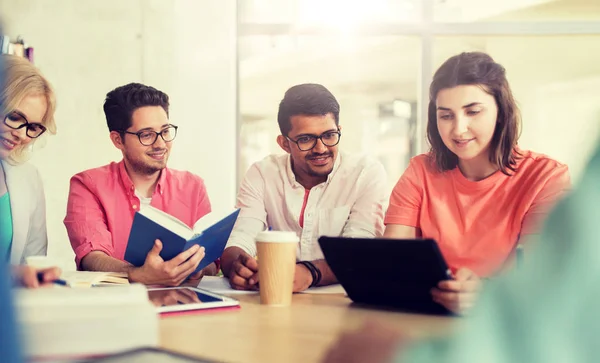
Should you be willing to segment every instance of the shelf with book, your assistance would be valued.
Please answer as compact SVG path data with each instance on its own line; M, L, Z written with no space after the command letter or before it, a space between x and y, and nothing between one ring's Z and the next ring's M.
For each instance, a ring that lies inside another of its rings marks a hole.
M11 54L27 58L32 64L34 59L33 56L33 47L28 46L25 42L21 36L17 37L16 41L12 42L8 35L0 35L0 54Z

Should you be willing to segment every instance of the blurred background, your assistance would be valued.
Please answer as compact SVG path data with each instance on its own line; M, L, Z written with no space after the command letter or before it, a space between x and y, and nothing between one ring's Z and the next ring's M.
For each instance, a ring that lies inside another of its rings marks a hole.
M171 95L171 121L180 127L169 166L189 170L204 177L215 212L227 212L234 204L238 184L250 165L270 153L282 152L274 141L278 133L276 118L278 104L287 88L297 83L316 82L327 86L341 103L342 150L376 155L386 167L390 190L406 167L410 157L427 150L424 131L429 82L437 67L450 56L465 51L485 51L504 66L523 115L521 147L545 153L569 165L574 182L581 175L600 133L600 0L368 0L103 0L0 0L0 11L8 37L21 36L35 51L35 63L56 88L58 134L36 153L33 161L44 178L48 206L49 254L64 269L74 269L73 256L63 224L70 176L121 158L110 142L101 106L106 92L132 80L157 87Z
M390 184L395 183L406 167L410 157L428 149L423 136L428 89L432 74L448 57L464 51L485 51L506 67L509 80L523 114L522 147L548 154L570 165L575 180L585 165L600 130L600 0L515 0L493 1L459 0L381 0L365 1L321 0L252 0L240 2L239 55L239 97L242 132L239 169L241 175L251 163L268 153L277 151L277 145L265 141L274 139L278 132L276 116L278 102L289 85L304 82L324 83L340 101L344 149L371 153L379 157L388 171Z

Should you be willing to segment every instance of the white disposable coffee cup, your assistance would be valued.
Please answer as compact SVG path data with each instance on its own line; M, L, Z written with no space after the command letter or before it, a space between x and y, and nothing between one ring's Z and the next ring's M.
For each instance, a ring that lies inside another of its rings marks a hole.
M295 232L273 231L264 231L257 235L256 240L259 268L259 282L260 298L261 304L276 306L289 306L291 303L296 260L296 252L299 239Z

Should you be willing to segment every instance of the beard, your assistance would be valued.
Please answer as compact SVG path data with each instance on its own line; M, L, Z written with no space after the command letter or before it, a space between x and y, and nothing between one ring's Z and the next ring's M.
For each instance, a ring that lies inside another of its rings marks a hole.
M326 156L331 158L333 161L333 153L331 152L328 152L319 154L315 153L311 153L304 158L307 160L306 166L307 164L307 171L310 176L319 177L326 177L332 172L333 168L333 163L331 166L328 170L315 170L308 162L308 160L315 158L322 157Z
M160 171L166 167L166 163L167 159L166 156L163 163L156 162L154 165L143 161L141 158L136 158L132 157L127 153L125 153L125 157L129 163L135 173L146 175L152 175Z
M326 171L319 171L313 170L310 166L308 169L308 173L310 176L319 177L325 177L327 176L332 172L333 168L333 167Z

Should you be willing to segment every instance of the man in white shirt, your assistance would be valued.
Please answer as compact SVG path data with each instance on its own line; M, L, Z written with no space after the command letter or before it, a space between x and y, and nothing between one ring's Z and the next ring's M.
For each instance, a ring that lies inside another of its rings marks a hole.
M255 236L265 229L296 232L301 239L298 246L294 285L294 292L302 291L312 286L319 286L337 283L336 278L325 261L318 243L319 236L378 237L383 234L384 205L388 197L385 172L381 163L370 158L339 153L338 149L341 133L339 122L339 104L333 95L321 84L302 84L289 88L279 106L278 121L281 133L277 138L277 143L288 154L269 156L251 166L243 181L238 195L237 206L241 211L221 259L223 272L228 277L232 287L238 289L257 289L259 264L255 258L256 254Z

